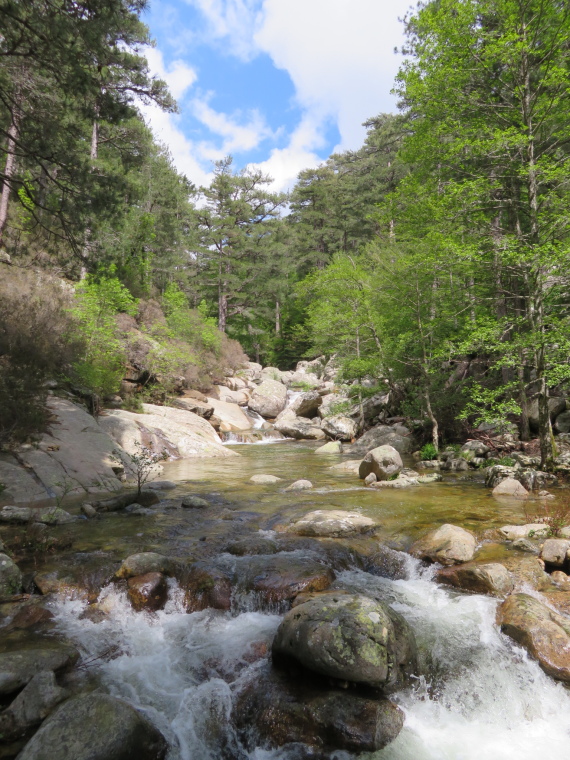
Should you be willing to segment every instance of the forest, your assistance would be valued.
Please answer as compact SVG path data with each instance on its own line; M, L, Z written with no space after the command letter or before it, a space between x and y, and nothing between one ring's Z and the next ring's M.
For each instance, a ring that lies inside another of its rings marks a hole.
M404 57L395 85L400 113L371 115L363 145L301 172L290 194L274 192L271 179L253 166L237 167L231 156L214 164L211 185L201 188L176 171L167 146L158 143L140 113L140 103L151 102L170 112L177 108L164 83L151 76L143 51L151 37L141 18L146 0L1 0L0 11L0 443L6 446L44 424L45 383L56 375L102 400L122 392L126 366L137 355L150 380L145 390L154 400L183 384L200 389L246 358L287 370L303 357L335 356L351 395L362 398L388 386L398 399L401 416L419 421L437 449L482 423L519 425L523 441L538 431L543 468L556 456L549 409L570 378L569 288L570 24L568 4L543 0L432 0L407 17Z

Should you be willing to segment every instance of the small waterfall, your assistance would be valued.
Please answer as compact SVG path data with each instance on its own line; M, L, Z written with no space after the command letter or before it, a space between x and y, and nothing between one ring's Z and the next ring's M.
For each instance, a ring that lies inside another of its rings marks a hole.
M570 694L561 683L551 680L523 650L501 634L495 623L496 599L475 594L465 595L437 586L419 564L410 559L408 579L393 581L356 570L339 573L335 586L388 601L412 626L419 646L420 673L412 686L391 696L405 711L406 723L400 735L388 748L366 756L373 760L532 760L538 757L567 758L570 729ZM59 599L54 603L58 628L79 645L86 668L98 679L104 689L142 709L167 737L171 747L167 760L262 760L296 760L296 749L267 750L260 747L247 753L231 725L232 700L239 683L255 677L256 663L270 654L271 642L280 620L278 615L252 611L253 599L240 599L233 614L210 610L186 615L175 583L171 581L171 598L165 610L153 615L133 612L124 593L111 586L103 590L100 601L109 614L98 624L81 617L85 602ZM344 753L333 753L331 757L344 757Z
M256 412L247 407L245 411L247 415L253 422L252 427L255 430L262 429L265 422L264 418Z

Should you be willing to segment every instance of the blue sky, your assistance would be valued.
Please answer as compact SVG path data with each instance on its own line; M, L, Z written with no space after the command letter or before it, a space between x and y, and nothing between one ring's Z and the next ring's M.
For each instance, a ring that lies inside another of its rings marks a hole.
M179 114L165 114L152 107L144 107L144 113L159 140L168 145L178 169L198 185L208 183L214 161L231 153L237 168L254 163L274 178L275 189L291 188L299 171L323 162L332 151L359 148L365 135L362 121L383 111L396 111L395 98L389 93L402 58L392 51L402 44L402 24L397 20L409 9L409 0L209 0L152 0L144 18L157 44L146 52L152 72L166 80L179 105Z

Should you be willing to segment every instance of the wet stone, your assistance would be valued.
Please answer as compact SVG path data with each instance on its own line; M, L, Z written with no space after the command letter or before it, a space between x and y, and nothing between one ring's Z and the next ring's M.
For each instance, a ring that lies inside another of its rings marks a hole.
M484 564L468 563L444 568L438 571L437 578L439 582L469 591L497 596L505 596L513 590L513 581L507 569L501 563L488 563Z
M125 559L116 573L116 577L120 579L126 579L151 573L163 573L167 575L173 574L175 567L173 562L169 558L154 552L145 552L131 555Z
M300 757L330 757L330 752L345 750L352 753L373 752L382 748L395 739L403 726L404 716L401 710L386 699L371 699L345 690L317 687L313 675L308 681L298 677L294 679L267 667L254 680L249 682L237 697L232 717L247 748L252 750L261 742L264 747L279 748L290 743L306 744L309 754ZM324 750L327 755L313 754Z
M79 656L77 651L69 645L61 645L57 646L52 644L49 648L40 649L38 648L13 651L0 654L0 694L9 694L25 686L38 672L48 670L57 672L75 663Z
M123 701L103 694L91 694L68 700L49 716L19 756L19 760L54 760L54 748L57 748L57 760L164 760L167 750L167 743L162 735L145 716Z
M168 589L166 579L163 574L156 572L151 572L144 575L129 578L128 583L128 596L132 605L135 610L142 610L157 611L165 606L168 596Z
M195 509L202 509L207 508L210 506L209 502L204 499L194 495L188 495L183 498L181 504L182 508Z

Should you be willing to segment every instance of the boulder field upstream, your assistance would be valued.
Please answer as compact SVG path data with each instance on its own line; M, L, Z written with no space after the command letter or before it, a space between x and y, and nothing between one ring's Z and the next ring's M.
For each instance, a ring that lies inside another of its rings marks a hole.
M502 564L516 594L529 593L562 615L558 591L533 555L501 537L499 527L526 522L520 500L496 502L477 475L448 475L443 481L401 490L365 488L354 471L331 468L349 457L340 453L314 455L320 442L278 441L269 446L239 445L240 457L167 462L160 477L175 483L145 510L119 510L42 529L32 542L28 525L2 525L0 538L22 572L22 594L0 604L0 729L6 731L2 757L26 760L127 760L350 760L533 760L537 757L567 757L570 738L570 694L562 682L550 676L519 641L501 631L499 610L509 590L479 594L496 575L475 573L473 563ZM448 523L475 534L474 558L463 565L428 564L421 539ZM312 487L299 491L286 490L297 480L308 480ZM463 576L477 579L471 592L462 590ZM51 692L38 694L37 684L47 683Z

